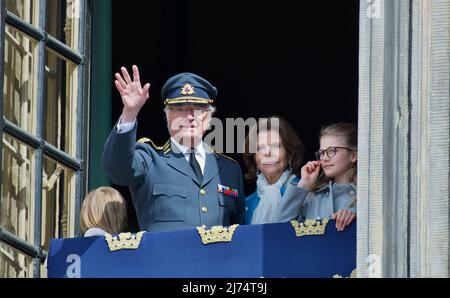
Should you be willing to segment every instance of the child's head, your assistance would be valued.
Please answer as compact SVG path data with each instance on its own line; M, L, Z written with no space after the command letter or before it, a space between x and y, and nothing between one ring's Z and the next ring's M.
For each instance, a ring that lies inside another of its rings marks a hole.
M80 214L81 224L81 229L84 234L89 228L98 227L111 234L117 234L123 231L127 224L127 213L126 202L118 191L110 187L100 187L90 192L89 192L85 199L84 199Z
M318 158L320 158L321 166L326 176L338 183L347 183L356 182L357 149L357 129L353 124L345 123L336 123L322 128L319 134L320 140L320 150L316 153Z

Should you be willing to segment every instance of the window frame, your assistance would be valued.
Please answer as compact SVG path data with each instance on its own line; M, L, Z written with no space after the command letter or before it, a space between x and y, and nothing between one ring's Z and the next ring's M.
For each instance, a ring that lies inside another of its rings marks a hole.
M79 42L77 51L71 48L62 42L46 33L46 16L47 0L39 0L39 29L6 10L6 0L0 0L0 63L4 63L5 30L6 24L23 33L38 42L38 68L36 76L37 91L36 130L36 135L23 129L4 118L3 100L4 69L0 68L0 139L4 132L11 136L28 145L35 150L35 165L33 175L35 186L33 196L35 201L34 220L34 236L33 243L28 242L6 231L0 227L0 241L33 258L33 277L40 277L41 266L45 261L47 252L41 248L42 222L42 182L44 156L62 165L75 172L75 227L73 233L79 236L79 215L82 196L86 193L87 183L87 172L89 124L89 80L90 52L87 46L90 39L90 25L89 0L80 0L79 5L80 17L80 25L78 35ZM76 140L76 153L75 157L70 156L65 152L48 143L43 137L44 113L46 93L45 86L45 73L46 53L47 49L51 49L63 58L75 64L78 68L76 106L77 123ZM0 187L1 192L3 181L2 170L0 176L2 180ZM0 156L2 155L3 146L0 146ZM0 158L0 168L4 160Z

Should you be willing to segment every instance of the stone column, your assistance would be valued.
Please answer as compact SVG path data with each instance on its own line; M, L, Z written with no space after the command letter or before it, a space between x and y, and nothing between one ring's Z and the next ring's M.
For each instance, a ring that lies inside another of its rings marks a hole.
M358 224L357 269L358 277L418 277L433 276L448 277L449 209L449 118L450 2L446 0L439 1L415 0L365 0L360 2L360 66L358 192Z

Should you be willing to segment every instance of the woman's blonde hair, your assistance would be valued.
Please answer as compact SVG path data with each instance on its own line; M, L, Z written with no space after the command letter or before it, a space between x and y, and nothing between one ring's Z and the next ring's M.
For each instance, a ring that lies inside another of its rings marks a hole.
M83 234L90 228L96 227L100 228L109 233L113 234L117 234L124 231L124 230L127 225L127 211L126 202L119 192L113 188L109 187L100 187L88 193L83 202L80 214L80 223Z

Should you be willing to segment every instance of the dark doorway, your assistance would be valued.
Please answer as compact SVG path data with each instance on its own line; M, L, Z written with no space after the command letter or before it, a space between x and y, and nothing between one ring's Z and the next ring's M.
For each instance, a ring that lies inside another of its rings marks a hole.
M193 72L205 77L218 88L219 94L216 104L218 111L215 116L219 118L258 118L273 115L283 116L296 129L307 150L306 161L313 158L313 152L318 146L317 133L324 123L343 121L357 123L358 101L358 71L359 1L275 1L183 0L155 0L149 1L130 0L126 1L113 1L113 70L118 71L122 65L130 68L133 63L140 67L142 82L152 84L150 101L145 105L139 116L138 137L148 137L161 146L169 137L165 121L160 90L166 79L177 73L186 71ZM120 96L113 90L113 121L117 121L122 109ZM239 154L229 154L234 158L243 164ZM254 190L250 184L247 188L248 195Z

